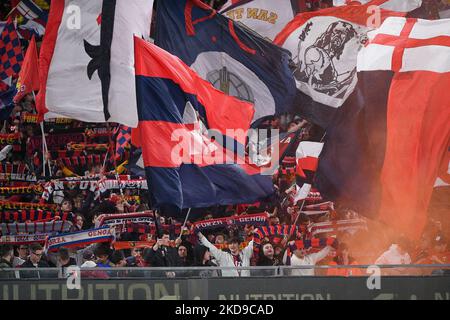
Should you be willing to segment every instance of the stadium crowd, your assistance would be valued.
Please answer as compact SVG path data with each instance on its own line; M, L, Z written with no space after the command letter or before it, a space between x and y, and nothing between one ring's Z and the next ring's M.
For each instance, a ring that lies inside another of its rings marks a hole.
M69 119L54 119L40 128L33 95L29 94L12 108L8 116L3 117L0 134L0 227L0 278L11 277L31 278L42 277L38 269L51 267L63 269L75 265L84 268L101 268L87 271L83 275L88 277L105 278L120 275L127 275L127 271L109 272L102 268L175 267L218 267L346 265L350 268L306 269L290 269L291 276L329 275L334 276L356 276L366 274L364 269L351 266L375 264L450 264L450 258L446 230L438 220L430 219L429 225L420 241L414 244L401 236L389 243L375 237L371 223L358 213L322 199L317 191L312 189L305 201L295 201L296 162L295 151L299 141L320 141L324 133L322 129L297 116L289 114L268 118L259 124L260 129L279 129L282 134L301 130L299 138L287 151L273 179L277 192L270 200L258 203L189 210L178 216L166 212L160 215L153 211L146 188L145 173L135 164L140 152L130 144L130 130L122 125L99 123L85 123ZM93 238L87 242L52 248L45 237L35 241L29 237L20 240L20 235L47 234L67 234L96 229L111 215L118 219L123 216L148 212L152 217L141 224L138 220L122 221L115 225L113 238L99 243ZM231 269L209 271L202 269L200 276L226 276L273 275L273 269L259 271ZM385 272L405 274L432 274L432 269L396 269ZM310 10L332 5L332 1L310 1ZM3 268L36 268L36 272L32 271L18 273L4 272ZM54 228L46 232L36 232L36 222ZM230 223L231 216L235 221L246 216L257 217L250 222ZM0 9L2 15L10 10L5 1ZM199 276L197 274L180 271L177 276ZM226 1L206 1L218 7ZM55 222L69 222L61 225L61 230L55 230ZM174 272L165 272L163 276L172 277ZM47 139L41 139L43 130Z
M293 266L383 264L447 264L450 258L446 237L439 222L430 220L430 226L419 243L415 245L402 238L388 248L380 248L370 251L370 242L376 246L376 239L370 239L367 221L352 210L336 207L332 202L324 202L313 189L303 203L294 201L295 187L295 144L288 151L273 179L277 189L277 194L266 202L192 210L187 221L183 224L184 213L181 218L153 215L153 220L145 229L142 224L133 224L136 229L123 229L125 222L116 231L114 241L62 247L45 252L45 238L39 242L27 241L23 243L2 243L0 268L34 268L52 267L65 268L71 265L93 268L140 267L278 266L287 265ZM31 94L14 107L11 118L4 122L2 134L19 134L20 146L13 152L4 152L3 169L23 166L27 176L41 178L30 181L14 181L14 176L4 170L2 185L2 240L16 233L8 227L18 218L24 225L36 222L22 217L22 213L47 212L48 207L59 215L41 221L56 221L68 218L72 223L66 232L91 230L99 225L99 219L106 214L124 214L138 212L150 212L147 190L125 183L123 187L100 192L95 188L82 188L73 181L64 181L69 176L101 175L118 179L129 178L132 170L126 164L132 157L135 148L127 144L123 153L105 152L103 143L112 144L105 149L116 151L118 131L114 125L80 123L76 121L45 124L46 136L57 136L62 132L82 135L92 147L72 151L73 142L62 139L62 145L55 145L55 150L49 150L46 155L52 174L47 171L43 177L42 152L38 149L32 149L32 140L40 132L37 124L24 123L25 115L35 114L33 99ZM270 118L260 124L261 128L279 129L282 133L301 127L300 140L319 141L323 133L320 128L292 115ZM362 275L366 270L357 268L329 268L292 270L290 275L307 275L322 274L348 276ZM216 222L228 217L243 217L264 214L264 224L226 224L213 223L202 229L210 221ZM208 276L249 276L251 271L226 269ZM74 159L92 156L101 155L101 161L96 164L74 164ZM109 273L102 271L89 271L88 277L110 277ZM33 188L29 194L14 194L16 186ZM63 181L63 190L50 190L56 181ZM21 273L20 277L36 277L39 273ZM35 209L20 209L22 204L32 204ZM0 277L13 276L12 273L0 272ZM122 171L120 176L114 174L118 165ZM111 155L109 160L104 161L105 154ZM286 232L284 226L295 227ZM362 238L367 246L359 246ZM269 276L274 270L264 270ZM264 232L256 234L258 228ZM91 132L106 133L96 135ZM432 271L422 270L425 274Z

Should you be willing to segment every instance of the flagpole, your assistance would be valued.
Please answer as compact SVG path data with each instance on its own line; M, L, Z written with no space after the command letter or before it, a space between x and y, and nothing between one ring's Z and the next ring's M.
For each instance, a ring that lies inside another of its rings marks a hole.
M183 230L186 225L191 209L192 208L189 208L184 221L183 225L182 225L179 237L178 236L177 240L180 239L181 239Z
M44 120L40 123L41 129L41 130L43 138L43 143L45 150L45 155L47 155L48 151L48 147L46 142L44 126ZM52 175L50 161L48 158L47 161L46 161L49 169L49 173L51 177Z
M159 221L160 215L159 217L158 211L156 208L154 211L155 217L155 221L156 237L157 239L161 237L161 235L159 225Z
M43 151L43 172L45 177L45 163L47 162L49 170L49 174L51 178L52 175L50 161L51 160L46 161L46 153L48 153L48 149L45 136L44 123L44 118L40 124L40 125L42 137ZM32 95L35 102L36 104L36 97L34 92L32 89Z
M45 148L45 135L42 123L42 121L40 125L42 137L42 158L43 174L44 178L46 175L46 162L45 155L46 157Z
M100 173L105 174L106 165L107 157L108 159L109 149L107 153L106 153L102 167L102 172Z

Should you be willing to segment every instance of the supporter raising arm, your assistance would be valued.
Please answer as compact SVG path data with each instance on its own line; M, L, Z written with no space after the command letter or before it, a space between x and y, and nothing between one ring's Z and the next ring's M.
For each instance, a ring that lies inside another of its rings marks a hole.
M198 236L201 244L208 248L217 261L217 262L220 267L249 267L251 258L253 253L253 239L241 252L239 249L240 242L238 238L231 239L229 243L229 252L223 251L215 247L215 245L211 244L202 233L198 232ZM249 276L250 274L249 270L225 269L227 270L222 270L222 275L230 277L243 276Z

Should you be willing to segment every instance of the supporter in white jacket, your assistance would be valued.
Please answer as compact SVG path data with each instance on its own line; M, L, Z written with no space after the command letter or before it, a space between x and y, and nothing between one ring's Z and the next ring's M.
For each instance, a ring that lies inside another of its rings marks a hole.
M320 261L326 257L333 249L331 246L327 246L320 251L316 253L307 254L307 250L303 249L295 250L292 255L290 259L290 266L314 266ZM291 269L291 276L314 276L315 272L314 268L308 268L306 269ZM286 254L284 258L284 262L286 265Z
M376 265L392 265L411 264L411 260L410 256L407 251L408 245L400 240L398 244L392 244L389 249L382 254L375 262ZM396 275L405 274L409 271L404 268L383 268L382 272L385 274ZM412 269L409 270L412 271Z
M253 239L241 252L239 249L240 242L238 238L232 239L229 243L229 248L230 252L223 251L217 248L207 240L203 234L199 232L198 235L201 244L207 247L215 258L217 262L218 266L223 267L249 267L251 258L253 253ZM238 270L229 268L231 269L222 269L222 276L228 277L249 276L251 271L247 270Z

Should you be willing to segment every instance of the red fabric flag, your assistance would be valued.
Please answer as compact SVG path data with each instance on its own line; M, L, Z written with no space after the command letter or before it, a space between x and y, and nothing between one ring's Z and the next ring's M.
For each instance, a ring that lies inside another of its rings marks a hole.
M39 88L38 57L36 44L34 35L31 40L25 56L23 64L19 74L19 78L16 86L17 88L17 93L13 101L16 103L22 99L25 95L35 90L38 90Z

